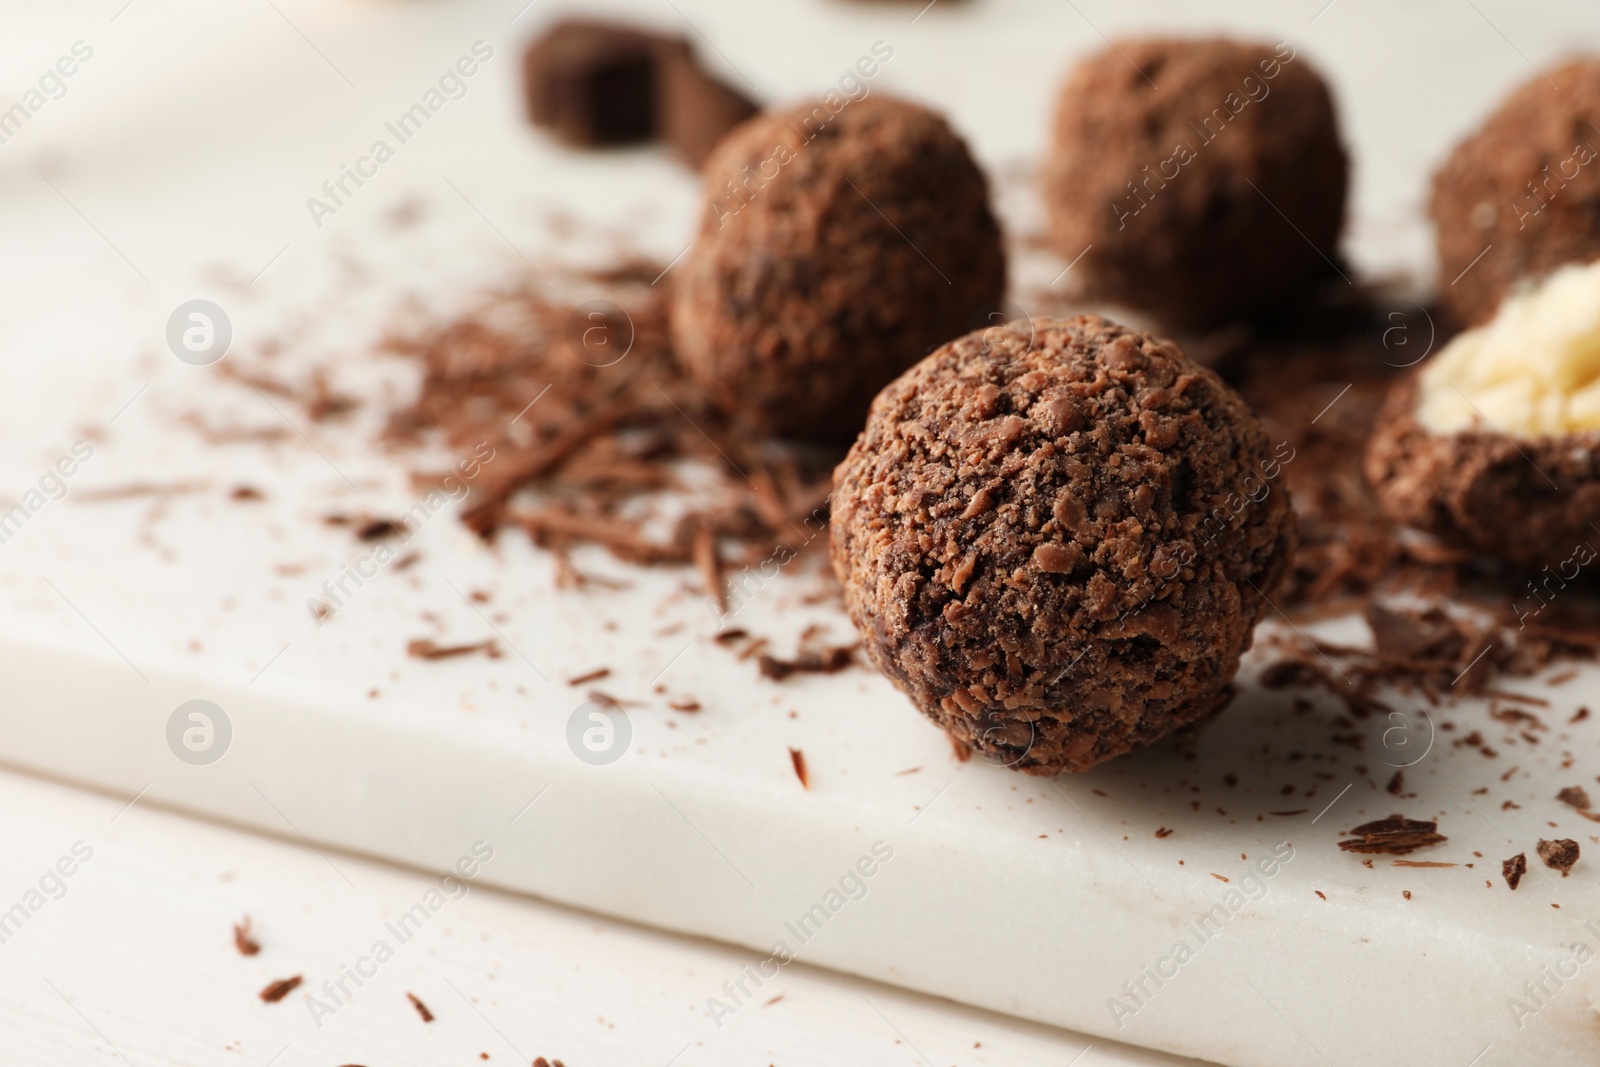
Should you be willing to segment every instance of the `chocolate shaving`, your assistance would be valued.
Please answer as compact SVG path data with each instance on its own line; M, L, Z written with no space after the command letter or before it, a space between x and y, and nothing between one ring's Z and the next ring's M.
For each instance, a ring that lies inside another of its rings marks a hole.
M418 1013L424 1023L430 1023L434 1020L434 1016L422 1000L412 993L407 992L406 996Z
M567 680L567 684L574 687L603 679L609 677L612 673L609 667L600 667Z
M232 928L235 947L240 954L246 956L254 956L260 952L260 944L252 937L250 917L246 916L239 923L235 923Z
M662 287L650 285L661 272L639 268L581 280L582 295L593 299L597 283L611 302L604 311L554 298L542 280L487 294L478 304L444 322L391 333L385 349L420 365L423 378L414 402L391 415L385 434L390 442L422 448L440 439L458 455L480 457L461 520L486 538L505 527L519 527L557 556L578 545L600 545L627 562L650 566L695 564L721 606L727 603L726 581L716 575L741 553L749 566L774 557L781 546L794 555L810 546L825 547L826 501L839 451L774 441L736 423L714 408L678 366L670 349ZM651 528L685 461L697 464L713 477L704 503L699 493L667 537ZM568 585L582 585L567 562Z
M441 646L429 639L412 639L407 646L407 654L412 657L427 660L436 660L456 657L483 651L492 658L498 658L499 653L495 641L490 639L474 643L449 646Z
M406 530L402 524L394 520L380 518L367 520L356 529L355 534L358 539L364 541L378 541L405 534Z
M1339 848L1344 851L1363 854L1403 855L1447 841L1447 837L1436 832L1437 823L1432 821L1413 820L1397 814L1383 819L1362 824L1351 831L1352 839L1339 842Z
M272 982L260 991L259 996L264 1003L276 1003L280 1001L301 984L303 980L303 975L297 975Z
M789 752L793 769L803 788L809 789L809 783L807 767L803 753L800 749L789 747Z
M849 667L854 661L854 654L858 646L853 645L828 648L818 651L803 651L794 659L784 660L762 653L757 661L762 676L775 680L782 680L796 673L835 673Z

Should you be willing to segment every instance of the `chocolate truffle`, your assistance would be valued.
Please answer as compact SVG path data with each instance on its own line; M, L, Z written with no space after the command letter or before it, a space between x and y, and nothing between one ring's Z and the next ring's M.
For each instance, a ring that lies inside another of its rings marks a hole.
M1540 276L1568 262L1585 262L1600 257L1600 115L1600 58L1581 58L1528 81L1502 104L1475 133L1459 144L1434 176L1430 210L1435 225L1441 304L1457 322L1471 326L1487 321L1505 295L1522 279Z
M832 93L826 100L761 114L735 130L717 147L705 165L707 199L697 240L677 273L672 305L672 338L681 361L717 405L744 424L769 433L823 440L848 440L859 431L869 403L880 388L935 347L973 328L1000 302L1006 281L1000 230L990 210L987 183L964 143L939 115L922 107L876 94L856 101Z
M1505 300L1490 323L1460 334L1392 390L1368 447L1364 468L1382 507L1392 518L1476 553L1534 566L1584 565L1594 558L1600 520L1600 264L1563 267Z
M1150 312L1171 325L1203 328L1262 311L1311 289L1319 279L1332 275L1344 213L1349 168L1328 87L1309 63L1290 46L1219 39L1140 39L1120 42L1082 62L1070 75L1059 98L1053 147L1045 168L1045 194L1057 250L1068 260L1077 259L1089 295Z
M1294 540L1293 512L1279 474L1294 452L1270 443L1257 416L1213 372L1192 362L1175 344L1094 316L993 327L946 344L894 382L875 399L864 431L835 473L831 551L846 603L872 661L957 741L1024 772L1046 775L1087 769L1218 711L1227 701L1240 659L1290 562Z

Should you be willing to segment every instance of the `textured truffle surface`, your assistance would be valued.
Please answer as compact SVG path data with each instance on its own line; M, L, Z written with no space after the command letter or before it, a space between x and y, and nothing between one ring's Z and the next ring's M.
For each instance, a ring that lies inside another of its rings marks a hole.
M1120 42L1085 60L1071 73L1059 96L1053 146L1045 167L1045 194L1057 249L1069 260L1079 256L1086 287L1094 296L1151 312L1166 322L1199 328L1247 316L1308 290L1332 269L1344 216L1348 166L1329 92L1320 75L1288 46L1221 39L1140 39Z
M875 400L865 431L836 471L831 551L847 606L873 662L955 739L1015 768L1037 774L1082 771L1204 717L1225 704L1240 658L1290 562L1295 532L1286 489L1274 481L1293 452L1272 448L1259 421L1236 394L1172 343L1091 315L991 329L948 343L890 385Z
M1600 58L1573 60L1520 86L1475 132L1454 149L1434 177L1430 208L1435 227L1441 302L1455 320L1473 326L1490 318L1506 293L1522 279L1541 276L1566 263L1600 259L1600 157Z
M858 432L872 397L885 384L936 346L974 328L1004 295L1005 267L999 228L990 210L987 183L964 143L938 114L914 105L875 94L833 110L824 102L764 113L735 129L705 164L707 202L698 238L676 277L672 308L673 344L687 369L725 412L768 432L826 440L848 440Z
M1514 440L1489 427L1440 435L1428 432L1415 416L1420 388L1415 374L1393 388L1368 445L1364 469L1382 507L1394 519L1476 553L1537 567L1559 563L1597 538L1593 524L1600 521L1600 430Z

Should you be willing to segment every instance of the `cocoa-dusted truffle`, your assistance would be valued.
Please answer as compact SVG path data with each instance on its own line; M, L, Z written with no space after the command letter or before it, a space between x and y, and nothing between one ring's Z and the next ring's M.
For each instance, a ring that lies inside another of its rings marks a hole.
M1588 57L1570 61L1545 76L1536 76L1519 88L1470 136L1456 147L1434 177L1430 210L1435 225L1441 303L1461 324L1476 325L1490 318L1505 295L1522 279L1538 277L1568 262L1585 262L1600 257L1600 164L1600 58Z
M1506 300L1490 323L1460 334L1392 390L1368 447L1364 468L1382 507L1393 518L1472 552L1535 566L1584 565L1595 558L1600 518L1600 264L1564 267Z
M680 360L720 407L754 427L784 435L847 440L859 430L873 394L934 347L974 327L1002 298L1006 274L1000 232L989 206L987 184L965 144L938 114L879 94L851 102L834 94L829 100L761 114L730 133L705 163L707 201L698 238L678 273L672 305L673 340Z
M1270 308L1332 274L1344 212L1349 167L1328 88L1313 67L1290 46L1223 39L1140 39L1123 41L1086 59L1072 72L1059 97L1053 147L1045 169L1045 192L1056 246L1067 260L1078 258L1086 289L1096 297L1146 310L1178 326L1205 327Z
M1214 373L1191 362L1175 344L1095 316L994 327L947 344L891 384L875 399L865 430L835 473L831 558L871 660L956 740L1030 774L1082 771L1204 717L1226 704L1238 662L1290 561L1295 529L1286 489L1277 479L1293 450L1270 443L1257 417Z

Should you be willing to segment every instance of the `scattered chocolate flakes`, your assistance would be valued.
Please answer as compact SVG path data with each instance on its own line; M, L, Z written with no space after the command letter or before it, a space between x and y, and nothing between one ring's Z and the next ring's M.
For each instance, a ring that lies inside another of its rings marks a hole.
M422 1000L412 993L407 992L406 996L421 1018L424 1023L430 1023L434 1020L434 1016Z
M246 916L239 923L235 923L232 928L235 947L240 954L246 956L253 956L259 954L261 946L252 936L250 917Z
M1503 861L1502 866L1503 876L1509 888L1513 891L1517 889L1527 869L1527 861L1525 851Z
M407 654L412 657L427 660L436 660L456 657L484 651L491 658L499 658L500 653L494 640L490 639L474 643L449 646L441 646L429 639L412 639L407 646Z
M1560 871L1563 877L1567 877L1572 867L1578 862L1580 851L1578 843L1573 839L1542 840L1538 842L1536 851L1542 861L1552 869Z
M534 1059L532 1063L532 1067L564 1067L562 1061L558 1059L553 1061L547 1060L544 1056L539 1056Z
M446 321L390 335L385 349L420 364L423 382L413 403L391 415L385 434L390 442L422 448L442 439L456 454L479 457L461 519L485 538L506 527L522 528L537 544L559 554L579 545L599 545L625 561L648 566L698 564L711 589L710 570L725 568L729 587L738 588L744 570L826 546L827 499L838 452L753 436L720 413L678 367L670 348L662 289L640 272L595 291L595 281L581 278L584 303L551 297L546 283L536 279L485 296L476 306ZM679 484L678 470L686 460L696 464L712 476L706 494L697 490L692 510L668 522L662 505Z
M794 772L804 789L809 789L809 783L807 767L804 755L800 749L789 747L789 752Z
M291 977L278 980L271 983L260 991L259 996L264 1003L277 1003L283 999L303 982L303 975L296 975Z
M600 667L567 680L567 684L574 687L603 679L609 677L612 673L609 667Z
M1412 852L1439 844L1447 840L1445 836L1437 833L1437 823L1432 821L1413 820L1397 814L1383 819L1362 824L1351 831L1352 839L1339 842L1339 848L1344 851L1363 854L1407 855Z

